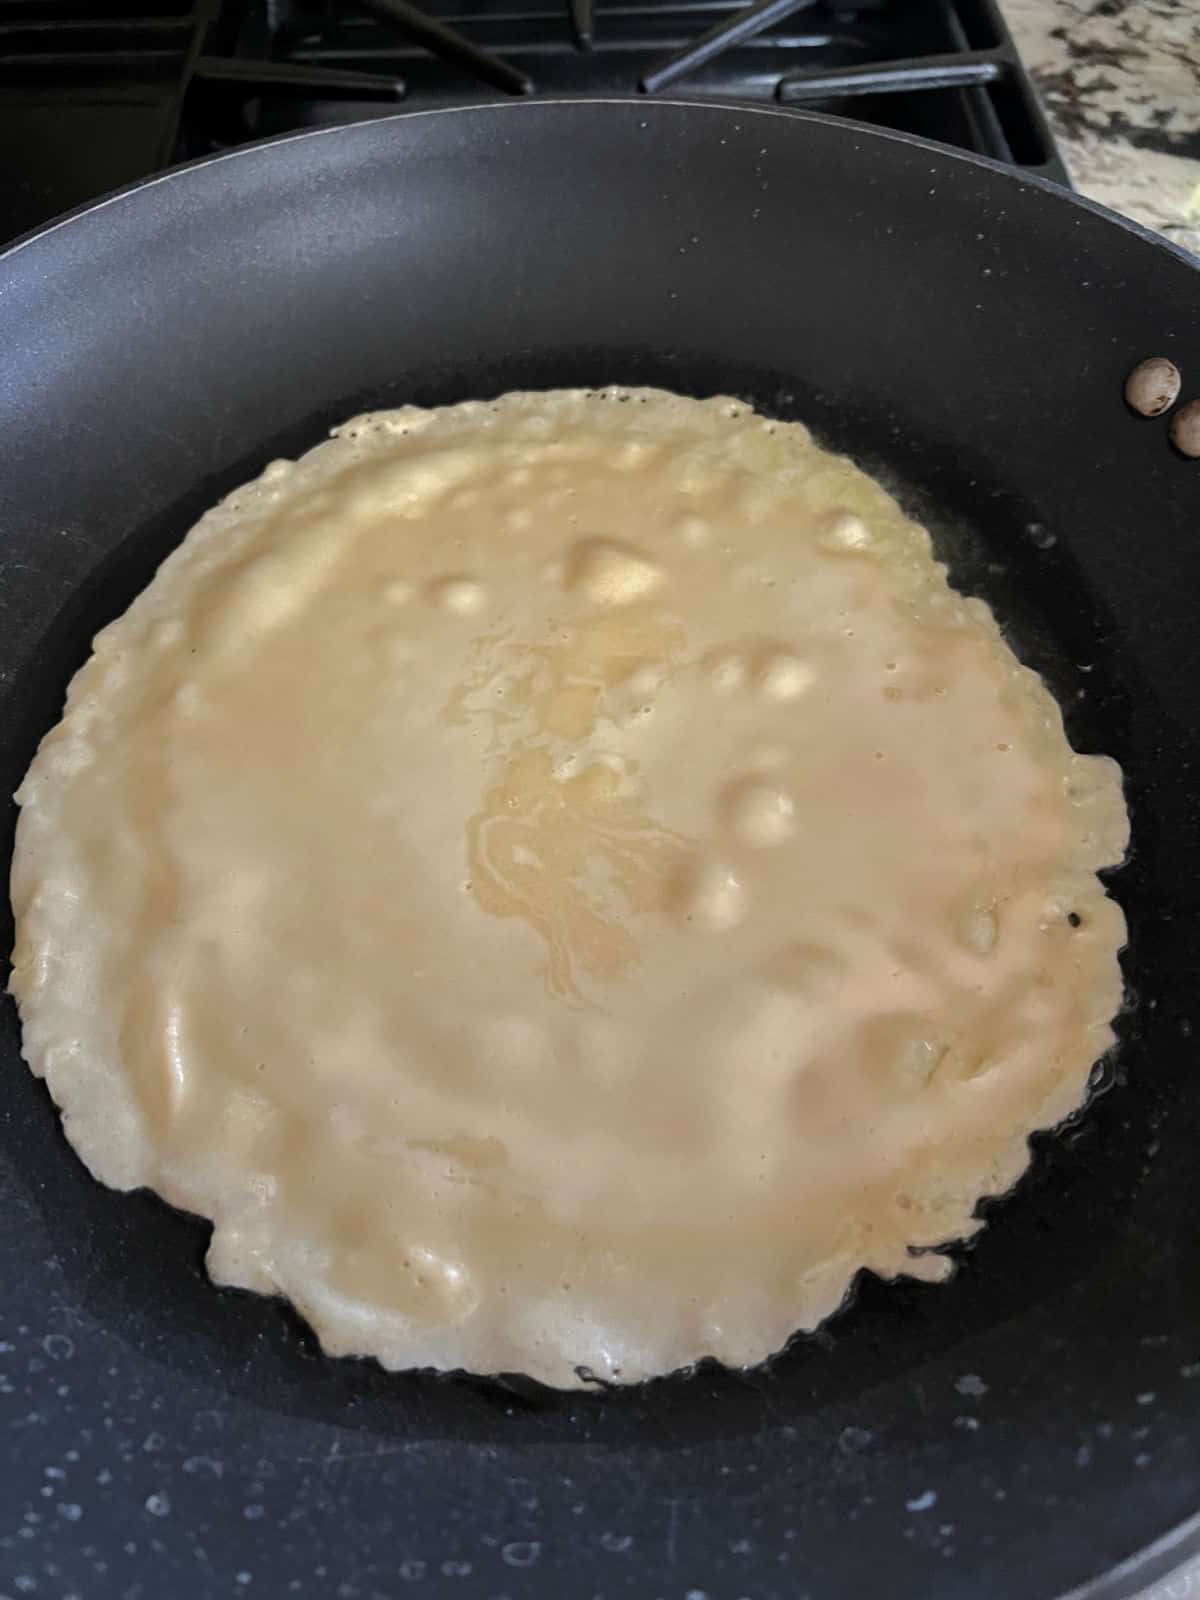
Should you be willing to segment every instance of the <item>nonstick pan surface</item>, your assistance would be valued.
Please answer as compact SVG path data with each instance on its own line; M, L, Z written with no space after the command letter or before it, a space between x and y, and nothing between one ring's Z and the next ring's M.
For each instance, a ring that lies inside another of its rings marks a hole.
M942 1287L863 1281L843 1313L759 1372L707 1369L623 1393L560 1396L523 1385L384 1373L371 1363L328 1361L283 1306L209 1286L200 1266L208 1229L146 1195L104 1191L69 1151L46 1093L20 1063L14 1007L0 1010L0 1375L0 1593L183 1600L252 1596L729 1600L1044 1600L1082 1584L1096 1597L1130 1594L1190 1547L1200 1503L1200 1061L1200 466L1171 451L1164 421L1136 421L1122 401L1124 375L1144 355L1171 355L1200 394L1200 273L1178 253L1058 190L919 142L807 116L682 104L570 101L415 115L280 141L172 173L52 227L0 258L0 783L12 793L98 628L120 612L203 509L274 456L300 452L355 409L563 384L654 383L697 394L732 391L852 452L929 522L958 583L992 601L1018 650L1059 694L1076 747L1113 754L1128 773L1134 850L1112 883L1132 926L1121 1044L1075 1125L1037 1140L1033 1167Z

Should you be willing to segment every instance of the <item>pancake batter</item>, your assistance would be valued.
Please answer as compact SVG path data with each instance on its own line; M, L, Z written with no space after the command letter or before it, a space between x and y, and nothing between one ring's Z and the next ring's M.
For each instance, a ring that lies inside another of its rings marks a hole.
M12 886L18 930L14 977L28 1061L61 1106L66 1133L96 1176L117 1188L145 1185L214 1222L209 1268L216 1280L290 1298L333 1354L371 1354L388 1366L523 1371L554 1385L643 1379L711 1355L733 1365L756 1363L839 1306L857 1269L938 1279L949 1267L931 1248L974 1232L976 1200L1009 1188L1028 1162L1027 1137L1079 1106L1121 1000L1122 916L1094 875L1123 858L1128 826L1115 763L1071 751L1054 700L1004 643L987 605L952 591L923 531L855 465L738 403L616 389L567 391L358 418L296 463L279 461L204 517L125 615L102 632L24 781Z

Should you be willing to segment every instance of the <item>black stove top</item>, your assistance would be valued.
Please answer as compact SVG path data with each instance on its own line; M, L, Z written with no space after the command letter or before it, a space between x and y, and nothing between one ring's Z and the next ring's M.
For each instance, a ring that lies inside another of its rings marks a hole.
M803 106L919 134L1068 182L1025 72L993 0L621 0L223 0L221 0L0 0L0 240L11 238L69 208L165 166L274 134L403 111L526 96L673 94Z

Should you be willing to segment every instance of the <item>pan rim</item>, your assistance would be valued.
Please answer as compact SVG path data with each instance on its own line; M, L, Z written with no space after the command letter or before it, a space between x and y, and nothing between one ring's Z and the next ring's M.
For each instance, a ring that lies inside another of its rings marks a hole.
M834 115L785 106L760 105L713 98L594 96L484 101L458 106L392 112L360 121L281 134L173 165L158 173L134 181L68 211L0 247L0 269L7 269L22 252L113 206L199 170L256 156L264 151L301 142L337 138L344 141L365 130L417 120L476 117L485 114L533 115L548 108L618 106L654 115L660 112L687 111L760 118L776 122L814 124L874 143L907 146L950 164L986 170L1018 186L1026 186L1098 217L1200 274L1200 258L1140 223L1036 173L990 157L956 149L927 138Z
M1059 1596L1057 1600L1152 1600L1148 1592L1154 1585L1171 1580L1185 1564L1200 1554L1200 1511L1169 1529L1158 1538L1103 1573Z
M621 96L569 97L479 103L419 111L399 111L362 122L285 134L180 164L120 188L57 217L0 248L0 300L7 269L20 275L31 262L20 254L41 241L56 240L70 226L194 170L243 157L255 156L273 146L337 134L344 148L356 130L413 118L443 117L476 118L483 112L517 112L530 118L540 108L623 106L648 119L680 112L717 112L720 118L769 118L839 129L836 138L867 143L863 158L869 161L871 149L900 145L922 152L952 172L985 168L1020 186L1075 205L1155 247L1164 259L1175 257L1194 272L1200 272L1200 259L1148 229L1039 175L984 157L958 151L927 139L824 114L784 107L756 106L707 99L661 98L637 100ZM1166 1577L1177 1565L1200 1551L1200 1516L1184 1520L1110 1570L1059 1597L1068 1600L1130 1600L1148 1584Z

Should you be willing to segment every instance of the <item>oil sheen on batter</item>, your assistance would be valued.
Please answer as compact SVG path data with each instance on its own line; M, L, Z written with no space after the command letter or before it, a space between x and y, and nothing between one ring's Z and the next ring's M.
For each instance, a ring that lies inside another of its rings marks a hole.
M523 1371L554 1385L641 1379L708 1356L754 1364L838 1307L857 1268L937 1279L948 1263L929 1248L973 1233L977 1199L1009 1188L1028 1162L1026 1138L1079 1106L1121 1000L1122 915L1094 874L1122 859L1128 827L1115 763L1071 751L1053 698L1006 646L986 605L953 592L923 530L853 464L735 402L612 390L559 392L357 418L297 463L278 462L203 518L124 616L102 632L24 783L12 888L18 928L14 978L29 1065L47 1079L70 1139L96 1176L115 1187L146 1185L215 1223L208 1265L215 1280L289 1297L333 1353L371 1353L388 1366Z

